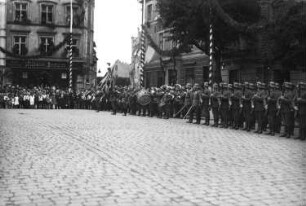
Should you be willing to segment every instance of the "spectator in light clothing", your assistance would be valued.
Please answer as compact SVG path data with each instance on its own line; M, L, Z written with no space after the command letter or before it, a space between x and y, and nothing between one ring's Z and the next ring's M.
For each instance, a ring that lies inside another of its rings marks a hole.
M19 106L19 96L16 94L12 100L13 104L14 109L15 108L19 108L20 104Z
M32 94L29 96L29 100L30 108L33 109L35 108L35 96L36 95Z

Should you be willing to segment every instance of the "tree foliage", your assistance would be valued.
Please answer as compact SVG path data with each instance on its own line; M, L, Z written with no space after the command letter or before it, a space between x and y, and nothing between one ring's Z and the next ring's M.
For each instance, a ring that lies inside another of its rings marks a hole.
M257 4L257 0L179 0L159 0L157 5L161 18L161 22L165 28L171 28L171 40L181 45L191 48L193 45L205 52L208 53L209 31L210 24L212 23L214 31L215 60L217 65L215 76L215 81L219 82L221 78L220 70L221 52L232 44L238 41L241 36L251 36L249 29L259 21L259 5Z
M275 20L274 24L269 31L270 43L273 46L271 51L273 55L271 55L272 61L281 61L287 68L291 68L298 65L301 66L306 66L306 3L304 2L288 2L282 6L289 11L285 13L281 11L275 16Z

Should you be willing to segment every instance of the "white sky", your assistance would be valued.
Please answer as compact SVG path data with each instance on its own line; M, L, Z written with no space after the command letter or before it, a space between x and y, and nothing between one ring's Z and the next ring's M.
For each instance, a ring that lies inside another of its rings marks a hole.
M95 3L94 35L94 39L96 43L97 48L96 48L98 60L98 70L101 69L101 74L97 74L100 76L103 76L107 70L107 62L112 64L118 59L122 61L127 63L131 63L131 36L137 36L137 30L141 23L141 4L136 0L96 0Z

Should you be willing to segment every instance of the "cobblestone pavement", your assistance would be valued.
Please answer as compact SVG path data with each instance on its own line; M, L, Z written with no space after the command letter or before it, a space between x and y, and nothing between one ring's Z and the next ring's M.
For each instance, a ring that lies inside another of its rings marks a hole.
M281 206L306 206L306 143L298 140L267 136L227 129L218 129L201 125L192 125L176 119L167 120L145 117L130 116L124 117L120 115L113 116L106 112L97 113L93 111L69 110L0 110L0 205L83 205L122 206L204 206L208 205L235 206L266 206L270 205Z

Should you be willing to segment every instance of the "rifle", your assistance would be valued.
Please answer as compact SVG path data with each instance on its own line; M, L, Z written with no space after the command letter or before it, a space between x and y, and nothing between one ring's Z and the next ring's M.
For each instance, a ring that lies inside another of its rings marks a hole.
M187 112L183 119L187 119L186 118L189 114L191 110L194 106L191 106Z
M181 113L186 107L186 105L185 105L173 116L177 117L177 115Z

